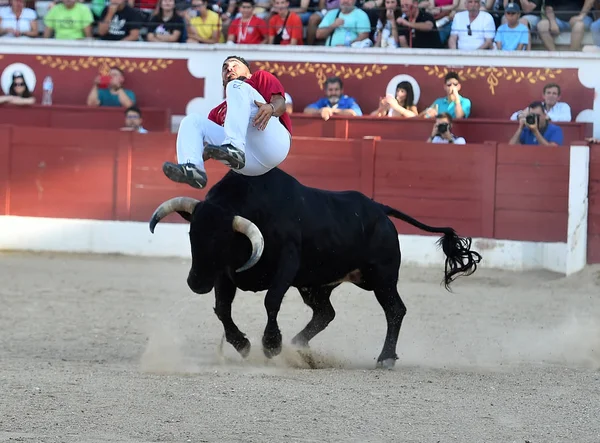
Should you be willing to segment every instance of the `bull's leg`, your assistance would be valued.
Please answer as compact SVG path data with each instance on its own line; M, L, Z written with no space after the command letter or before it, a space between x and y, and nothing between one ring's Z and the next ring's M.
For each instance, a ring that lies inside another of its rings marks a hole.
M402 322L407 310L397 291L396 285L388 286L374 289L375 294L377 299L384 311L387 323L387 332L382 351L377 360L377 367L392 368L398 358L396 351L397 343Z
M304 301L313 311L313 315L311 319L304 329L297 334L292 340L292 344L303 347L307 347L309 341L326 328L329 323L335 318L335 311L330 300L331 293L336 286L324 286L315 288L301 288L299 291Z
M250 342L238 328L231 317L232 305L237 289L233 282L223 274L217 280L215 284L215 313L223 325L226 339L244 358L248 356L251 346Z
M264 302L267 314L267 324L262 338L263 352L268 359L278 355L281 351L281 345L282 339L280 330L277 322L277 318L284 295L290 287L298 270L299 264L299 253L295 245L287 245L283 247L279 262L279 267L277 271L271 287L267 292Z

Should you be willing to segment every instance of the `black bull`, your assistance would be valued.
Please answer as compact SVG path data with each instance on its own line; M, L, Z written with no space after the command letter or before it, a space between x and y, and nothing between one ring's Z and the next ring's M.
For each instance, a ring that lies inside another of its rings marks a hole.
M470 250L471 238L460 238L452 228L428 226L397 210L377 202L356 191L334 192L307 187L280 169L274 169L262 176L248 177L231 171L210 189L203 202L187 197L178 197L162 203L156 210L150 222L150 232L168 214L176 212L189 222L192 263L187 282L193 292L203 294L215 289L215 313L224 326L226 340L245 358L250 352L250 342L233 321L231 311L237 288L248 291L267 291L264 302L268 318L262 341L264 354L269 358L280 353L282 340L277 318L284 295L292 285L298 289L303 300L313 311L311 321L291 340L294 345L305 346L334 319L335 312L330 300L331 291L346 280L367 291L373 291L385 314L387 325L386 338L377 362L377 366L392 367L397 359L396 346L406 308L397 291L397 286L401 257L397 230L388 216L396 217L426 232L444 234L438 241L446 257L444 283L447 289L456 276L473 274L482 256Z

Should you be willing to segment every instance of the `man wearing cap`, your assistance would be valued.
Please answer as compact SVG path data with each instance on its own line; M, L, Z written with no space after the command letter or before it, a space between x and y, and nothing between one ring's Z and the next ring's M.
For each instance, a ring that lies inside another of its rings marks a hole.
M291 119L286 112L284 88L277 78L267 71L260 70L251 75L248 62L240 56L228 56L222 66L222 76L223 84L226 89L226 100L210 111L207 117L192 113L182 120L179 128L176 145L178 163L164 162L163 173L173 181L186 184L199 189L204 188L208 182L203 161L209 158L219 160L240 174L251 176L261 175L276 167L287 157L291 143Z
M519 118L519 126L509 142L509 144L536 145L562 145L564 140L562 128L549 122L547 118L546 111L543 102L537 101L530 104L527 111L522 114Z
M527 49L529 44L529 30L527 26L520 22L520 6L516 3L508 3L505 9L506 22L499 27L496 33L495 40L495 45L498 50L511 51Z

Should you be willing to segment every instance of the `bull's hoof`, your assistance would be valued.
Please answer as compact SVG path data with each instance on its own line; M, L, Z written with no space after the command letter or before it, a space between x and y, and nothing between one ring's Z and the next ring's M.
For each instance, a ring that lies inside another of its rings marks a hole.
M282 349L282 339L281 335L279 331L278 332L270 336L265 335L263 338L263 351L265 356L270 359L280 354Z
M377 370L378 369L386 369L390 370L394 368L396 360L395 358L386 358L388 359L379 360L376 365Z
M297 348L308 349L309 347L308 341L304 338L298 335L291 340L291 344Z
M249 340L245 339L245 341L240 343L236 348L238 352L244 359L247 358L251 350L251 344Z

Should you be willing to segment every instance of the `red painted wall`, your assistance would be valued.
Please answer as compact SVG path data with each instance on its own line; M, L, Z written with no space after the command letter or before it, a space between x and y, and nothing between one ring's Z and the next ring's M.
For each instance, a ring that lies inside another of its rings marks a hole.
M326 78L337 74L344 82L344 92L356 98L365 115L376 109L379 98L384 95L387 84L398 75L410 76L417 82L420 90L419 111L430 105L437 98L444 95L443 77L451 69L460 73L462 86L461 94L472 100L472 118L509 118L514 111L521 109L534 100L541 100L543 86L548 83L558 83L562 89L562 99L571 105L573 120L583 110L593 108L594 92L580 83L577 68L563 69L551 69L478 66L474 67L437 65L433 56L430 65L421 66L351 63L308 63L268 61L252 61L252 69L264 69L277 74L293 100L296 111L301 113L305 106L323 96L323 85ZM13 63L25 63L34 73L38 81L34 93L39 104L41 100L41 83L46 75L51 75L54 81L54 102L63 105L84 105L95 77L100 72L106 73L110 66L119 66L125 73L125 87L133 90L136 94L138 106L145 107L162 106L170 109L173 114L184 114L186 106L191 99L204 96L204 78L195 78L190 72L187 59L168 59L125 57L65 56L18 54L4 54L0 59L0 72ZM215 65L210 75L220 76L220 65Z

